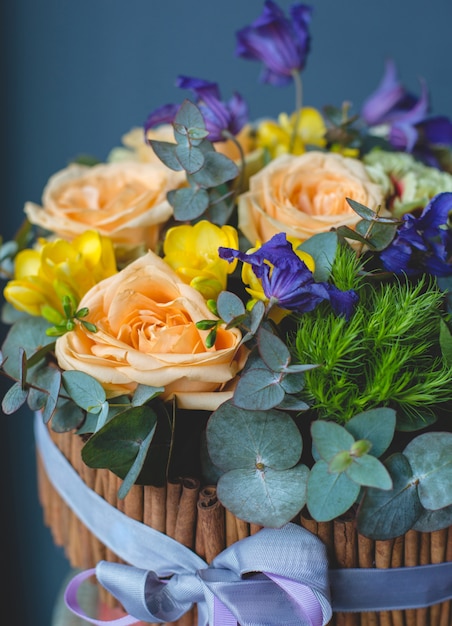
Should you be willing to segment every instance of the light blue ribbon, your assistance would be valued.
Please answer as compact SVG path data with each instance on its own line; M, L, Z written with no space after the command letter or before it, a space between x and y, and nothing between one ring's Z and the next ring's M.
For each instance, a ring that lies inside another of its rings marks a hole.
M173 620L198 603L199 626L236 626L238 620L242 626L319 626L328 622L331 616L330 592L333 611L351 612L394 610L428 606L452 599L452 563L385 569L371 568L328 570L324 545L314 535L292 523L280 529L266 529L231 546L215 558L210 566L192 551L165 535L127 516L112 506L87 486L54 444L40 415L35 415L35 439L49 478L60 495L83 523L99 540L131 566L101 562L96 569L81 573L68 588L67 597L75 612L81 611L76 599L76 589L85 578L95 573L101 583L119 599L131 615L112 622L116 626L127 626L141 620L160 623ZM106 623L93 620L78 612L94 624Z

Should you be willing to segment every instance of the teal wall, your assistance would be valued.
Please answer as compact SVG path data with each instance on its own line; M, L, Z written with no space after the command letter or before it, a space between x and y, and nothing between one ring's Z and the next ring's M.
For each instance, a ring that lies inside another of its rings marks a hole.
M234 31L252 21L261 10L262 0L26 0L8 0L1 8L2 116L2 197L0 213L1 234L8 239L21 222L24 201L38 201L47 178L79 153L90 153L103 159L128 128L143 123L149 111L163 103L180 100L185 93L172 86L179 73L218 81L225 98L238 89L249 102L253 118L292 109L294 96L291 87L278 89L257 83L258 64L234 58ZM452 115L450 28L452 21L451 0L367 0L313 0L312 49L304 77L305 104L320 106L350 100L357 107L379 81L386 55L395 59L405 84L418 92L418 78L423 75L430 89L434 113ZM3 605L12 608L11 597L17 597L10 626L50 626L53 603L68 567L61 550L53 545L49 531L44 527L36 493L35 462L31 415L25 410L12 416L2 416L1 446L2 516L6 529L1 563L8 582L2 587ZM287 9L291 2L282 0L279 5ZM2 392L8 386L0 380Z

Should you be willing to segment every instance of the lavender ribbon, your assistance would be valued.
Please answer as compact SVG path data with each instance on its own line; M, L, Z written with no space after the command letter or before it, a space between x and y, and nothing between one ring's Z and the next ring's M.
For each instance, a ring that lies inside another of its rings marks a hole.
M76 598L79 584L95 571L98 581L120 601L129 615L106 623L118 626L126 626L140 620L155 623L175 622L195 604L206 604L209 624L213 626L237 626L238 621L242 626L260 626L275 624L282 626L322 626L328 623L332 614L327 576L328 564L324 546L314 535L293 523L279 529L265 529L232 545L215 558L210 566L196 572L174 575L168 580L160 580L156 573L120 564L101 561L94 570L81 573L70 582L66 590L65 599L69 609L92 624L100 626L106 622L88 617L81 609Z

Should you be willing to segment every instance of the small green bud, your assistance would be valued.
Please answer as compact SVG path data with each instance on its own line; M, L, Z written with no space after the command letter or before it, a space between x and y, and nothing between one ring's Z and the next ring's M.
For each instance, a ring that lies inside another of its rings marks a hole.
M350 449L351 456L356 457L361 457L365 454L369 453L372 447L371 442L365 439L354 442Z
M342 473L347 470L349 466L353 463L352 457L349 451L345 450L338 453L333 457L329 463L328 467L329 473Z

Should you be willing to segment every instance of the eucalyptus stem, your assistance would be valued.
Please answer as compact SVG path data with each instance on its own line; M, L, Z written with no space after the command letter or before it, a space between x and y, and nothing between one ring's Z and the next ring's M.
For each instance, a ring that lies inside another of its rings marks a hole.
M292 75L294 81L295 89L295 116L293 128L289 146L289 152L292 153L294 149L299 126L301 118L301 113L303 97L303 92L301 76L300 72L293 70Z

